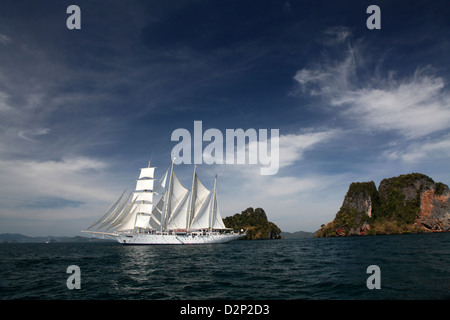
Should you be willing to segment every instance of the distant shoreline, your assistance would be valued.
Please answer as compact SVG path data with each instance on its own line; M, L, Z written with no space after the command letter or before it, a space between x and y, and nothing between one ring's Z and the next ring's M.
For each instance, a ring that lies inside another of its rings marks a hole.
M77 243L90 242L115 242L115 240L104 238L106 239L101 239L92 237L76 236L71 237L65 236L35 236L37 237L23 235L18 233L4 233L0 235L0 244L13 243L72 243L79 242ZM315 233L313 232L298 231L296 232L281 232L280 235L282 239L312 238L313 238Z
M3 233L5 234L0 234L0 243L34 243L60 243L89 242L110 242L114 240L108 239L102 239L91 237L75 236L71 237L65 236L38 236L36 237L19 234Z

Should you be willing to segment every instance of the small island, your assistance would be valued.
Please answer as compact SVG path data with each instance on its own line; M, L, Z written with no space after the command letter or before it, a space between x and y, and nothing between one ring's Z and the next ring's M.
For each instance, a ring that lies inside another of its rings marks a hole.
M420 233L425 232L450 232L450 192L448 186L440 182L435 183L430 177L419 173L412 173L382 180L377 190L374 181L366 182L354 182L350 186L340 209L337 213L335 219L322 227L316 233L316 237L330 237L386 234Z
M254 209L250 207L245 210L240 213L242 214L236 213L235 215L224 218L223 221L226 227L234 229L236 231L243 229L244 231L248 229L247 235L240 239L245 240L270 239L279 239L281 238L280 234L281 232L280 228L273 223L267 220L267 216L265 212L262 208L258 208Z

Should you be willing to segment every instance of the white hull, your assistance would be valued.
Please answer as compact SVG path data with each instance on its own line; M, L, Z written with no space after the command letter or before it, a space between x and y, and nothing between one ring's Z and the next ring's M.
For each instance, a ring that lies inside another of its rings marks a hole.
M156 234L134 233L129 234L118 234L114 236L119 243L126 245L154 245L163 244L177 245L184 244L188 245L197 244L206 244L225 243L245 236L245 234L236 234L232 233L226 234L213 233L197 234Z

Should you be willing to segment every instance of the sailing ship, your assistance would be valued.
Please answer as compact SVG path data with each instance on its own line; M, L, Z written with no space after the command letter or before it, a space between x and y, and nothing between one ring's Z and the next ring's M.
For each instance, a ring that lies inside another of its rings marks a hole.
M174 172L173 163L161 178L155 180L154 175L156 167L150 167L150 161L147 168L141 168L139 177L137 181L135 190L127 195L123 192L117 200L113 202L100 218L93 223L83 232L110 237L125 245L181 244L194 244L225 243L245 236L246 232L239 231L235 233L232 229L225 227L219 210L217 194L217 175L215 178L213 191L206 188L202 183L197 174L195 165L192 182L192 186L190 190L184 187Z

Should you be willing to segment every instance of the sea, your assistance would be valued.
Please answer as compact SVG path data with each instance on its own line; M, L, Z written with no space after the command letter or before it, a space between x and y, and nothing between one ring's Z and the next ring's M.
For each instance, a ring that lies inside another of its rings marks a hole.
M429 234L386 235L338 238L313 238L270 240L236 241L224 244L196 245L125 246L114 242L62 243L16 243L0 244L0 300L185 300L194 301L217 300L236 301L307 300L450 300L450 233ZM76 266L79 271L75 271L70 266Z

